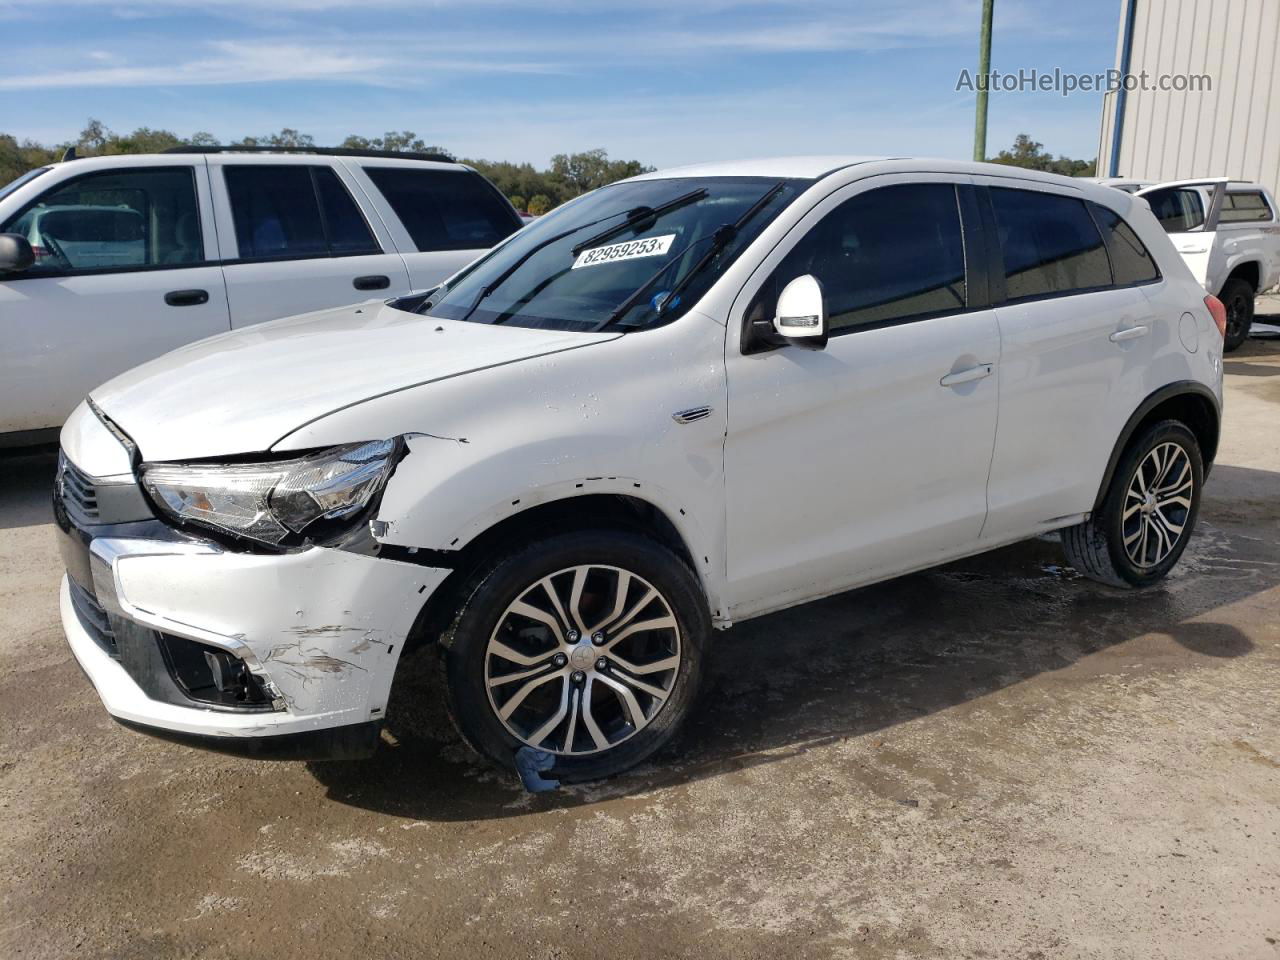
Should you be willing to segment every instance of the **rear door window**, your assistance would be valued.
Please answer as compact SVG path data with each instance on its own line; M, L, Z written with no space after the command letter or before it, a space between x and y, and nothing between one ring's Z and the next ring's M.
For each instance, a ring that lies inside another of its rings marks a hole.
M19 233L31 243L36 259L31 276L197 264L205 261L193 167L115 169L81 176L56 186L0 226L0 232Z
M490 185L480 177L464 170L439 170L396 167L365 166L364 170L387 201L408 232L418 251L485 249L493 246L521 227L520 219Z
M1091 203L1090 208L1102 232L1110 258L1115 284L1122 286L1146 283L1159 279L1160 273L1150 253L1129 224L1114 211L1101 205Z
M1224 198L1223 208L1219 217L1219 223L1268 221L1273 219L1273 213L1262 192L1228 192Z
M1175 188L1171 187L1144 194L1142 198L1147 201L1156 217L1166 232L1172 234L1189 232L1204 226L1206 217L1204 199L1198 190L1191 188Z
M856 195L836 208L815 225L778 267L770 281L770 295L776 296L791 279L807 274L815 275L822 285L832 333L962 310L967 305L964 249L956 189L951 183L890 185Z
M358 207L333 170L326 166L306 165L227 165L223 170L231 206L240 260L291 259L381 253L380 249Z
M1081 199L1028 190L994 187L990 191L1004 262L1006 297L1011 300L1058 295L1108 287L1112 284L1112 275L1103 239Z

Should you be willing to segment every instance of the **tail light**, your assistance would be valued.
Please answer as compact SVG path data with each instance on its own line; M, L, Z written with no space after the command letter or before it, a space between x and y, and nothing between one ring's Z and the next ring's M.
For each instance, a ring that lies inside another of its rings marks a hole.
M1225 339L1227 323L1226 309L1222 302L1216 297L1212 295L1209 295L1204 298L1204 302L1210 312L1214 322L1218 329L1221 336Z
M50 250L38 245L33 245L32 249L35 259L39 260L50 255Z

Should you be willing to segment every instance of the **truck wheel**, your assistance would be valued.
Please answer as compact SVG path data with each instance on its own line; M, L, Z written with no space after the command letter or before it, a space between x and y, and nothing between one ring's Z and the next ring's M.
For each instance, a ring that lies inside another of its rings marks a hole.
M639 533L604 530L564 534L529 544L497 562L463 589L464 603L443 638L449 707L460 732L478 751L510 770L523 746L553 755L554 763L542 776L572 782L612 776L641 762L669 741L689 710L698 684L702 654L710 629L708 606L692 570L674 553Z
M1245 280L1233 278L1225 281L1219 296L1225 308L1227 320L1224 342L1224 352L1232 352L1241 346L1248 337L1254 314L1255 294L1252 286Z
M1185 548L1196 521L1203 478L1203 460L1194 434L1180 421L1168 420L1151 425L1130 445L1118 464L1102 506L1089 520L1059 532L1068 561L1080 573L1099 582L1122 587L1145 587L1162 579L1177 562Z

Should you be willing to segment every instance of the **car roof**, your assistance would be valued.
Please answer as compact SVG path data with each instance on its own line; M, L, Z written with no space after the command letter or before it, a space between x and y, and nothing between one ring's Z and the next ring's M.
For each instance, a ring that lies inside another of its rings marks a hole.
M259 164L293 164L351 159L365 165L385 166L390 165L475 172L462 163L420 159L410 156L398 157L393 155L373 154L331 153L320 151L290 151L283 147L280 152L240 152L229 150L207 153L193 151L126 154L74 158L49 165L47 169L82 169L87 170L133 165L176 165L192 163L203 164L206 160L210 163Z
M851 173L851 178L894 173L947 173L961 175L989 176L1073 186L1081 190L1083 179L1008 165L923 157L848 155L814 155L749 159L745 160L712 162L669 168L639 175L631 180L733 177L762 177L808 179L819 179L841 171Z

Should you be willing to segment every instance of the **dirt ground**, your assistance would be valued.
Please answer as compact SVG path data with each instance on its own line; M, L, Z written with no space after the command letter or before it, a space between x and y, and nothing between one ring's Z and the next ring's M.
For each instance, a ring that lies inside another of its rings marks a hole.
M0 459L0 958L466 958L777 957L1280 958L1280 340L1253 340L1229 359L1225 435L1188 555L1164 586L1139 594L1098 587L1063 567L1057 544L1043 539L745 624L717 637L705 692L686 734L656 762L615 781L533 796L472 758L441 715L434 673L422 663L393 706L401 742L362 764L258 763L192 751L129 732L110 721L71 658L58 626L55 589L60 572L46 506L54 459L48 452Z

